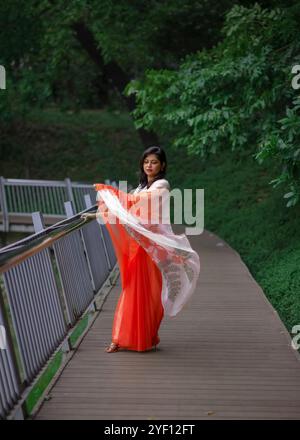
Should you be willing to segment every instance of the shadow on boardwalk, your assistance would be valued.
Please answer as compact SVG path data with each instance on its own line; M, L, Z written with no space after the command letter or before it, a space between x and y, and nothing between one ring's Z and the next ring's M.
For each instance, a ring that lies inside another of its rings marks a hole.
M57 381L51 392L51 400L45 401L35 419L143 419L147 420L218 419L300 419L300 368L299 355L291 346L291 338L279 318L237 253L215 235L206 231L199 236L189 236L192 246L200 255L201 271L197 289L189 303L174 320L163 319L159 333L161 340L156 351L141 352L123 351L108 354L104 351L105 345L110 342L113 314L120 291L119 281L108 297L99 315L83 340L74 356ZM177 233L182 232L182 227L177 226L173 229Z

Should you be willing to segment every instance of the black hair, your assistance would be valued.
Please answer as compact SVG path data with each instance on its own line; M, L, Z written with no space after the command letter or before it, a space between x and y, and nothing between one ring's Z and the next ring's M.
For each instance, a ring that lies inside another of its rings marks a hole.
M161 147L157 146L151 146L146 149L143 153L140 159L140 175L139 182L142 189L146 186L149 188L153 182L159 179L165 178L167 167L167 162L166 155L164 151ZM158 174L148 187L148 179L146 174L144 171L143 166L145 158L151 154L155 154L160 162L161 164L165 164L163 168Z

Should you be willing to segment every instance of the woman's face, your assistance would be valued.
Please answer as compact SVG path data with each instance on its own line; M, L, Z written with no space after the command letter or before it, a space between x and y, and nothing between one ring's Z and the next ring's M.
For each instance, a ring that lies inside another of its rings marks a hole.
M162 164L161 163L155 154L149 154L151 155L147 155L145 159L144 158L143 168L148 178L153 178L159 173L162 168Z

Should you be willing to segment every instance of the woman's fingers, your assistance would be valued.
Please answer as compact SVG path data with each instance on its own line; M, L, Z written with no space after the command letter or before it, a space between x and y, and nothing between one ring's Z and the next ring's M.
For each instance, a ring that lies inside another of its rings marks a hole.
M104 189L102 188L106 185L102 184L96 183L93 185L95 190L98 191L102 189Z
M96 218L96 215L92 213L83 213L81 216L82 219L92 218Z

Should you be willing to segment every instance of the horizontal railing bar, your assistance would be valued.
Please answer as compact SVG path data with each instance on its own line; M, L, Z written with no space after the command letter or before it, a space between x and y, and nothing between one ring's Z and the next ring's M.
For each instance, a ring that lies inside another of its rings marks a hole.
M0 249L0 274L10 269L23 261L27 258L35 254L48 247L61 238L80 228L94 219L90 218L81 218L81 215L85 212L92 212L95 206L83 211L70 218L64 220L52 226L47 227L42 231L18 241L18 244L13 243L5 247Z
M43 186L52 187L50 186L57 187L66 187L66 183L65 181L45 180L36 180L14 179L6 179L4 183L5 186L18 186L16 185L25 186ZM93 186L94 185L77 182L73 182L72 180L71 184L73 188L73 186L84 188L93 188Z

